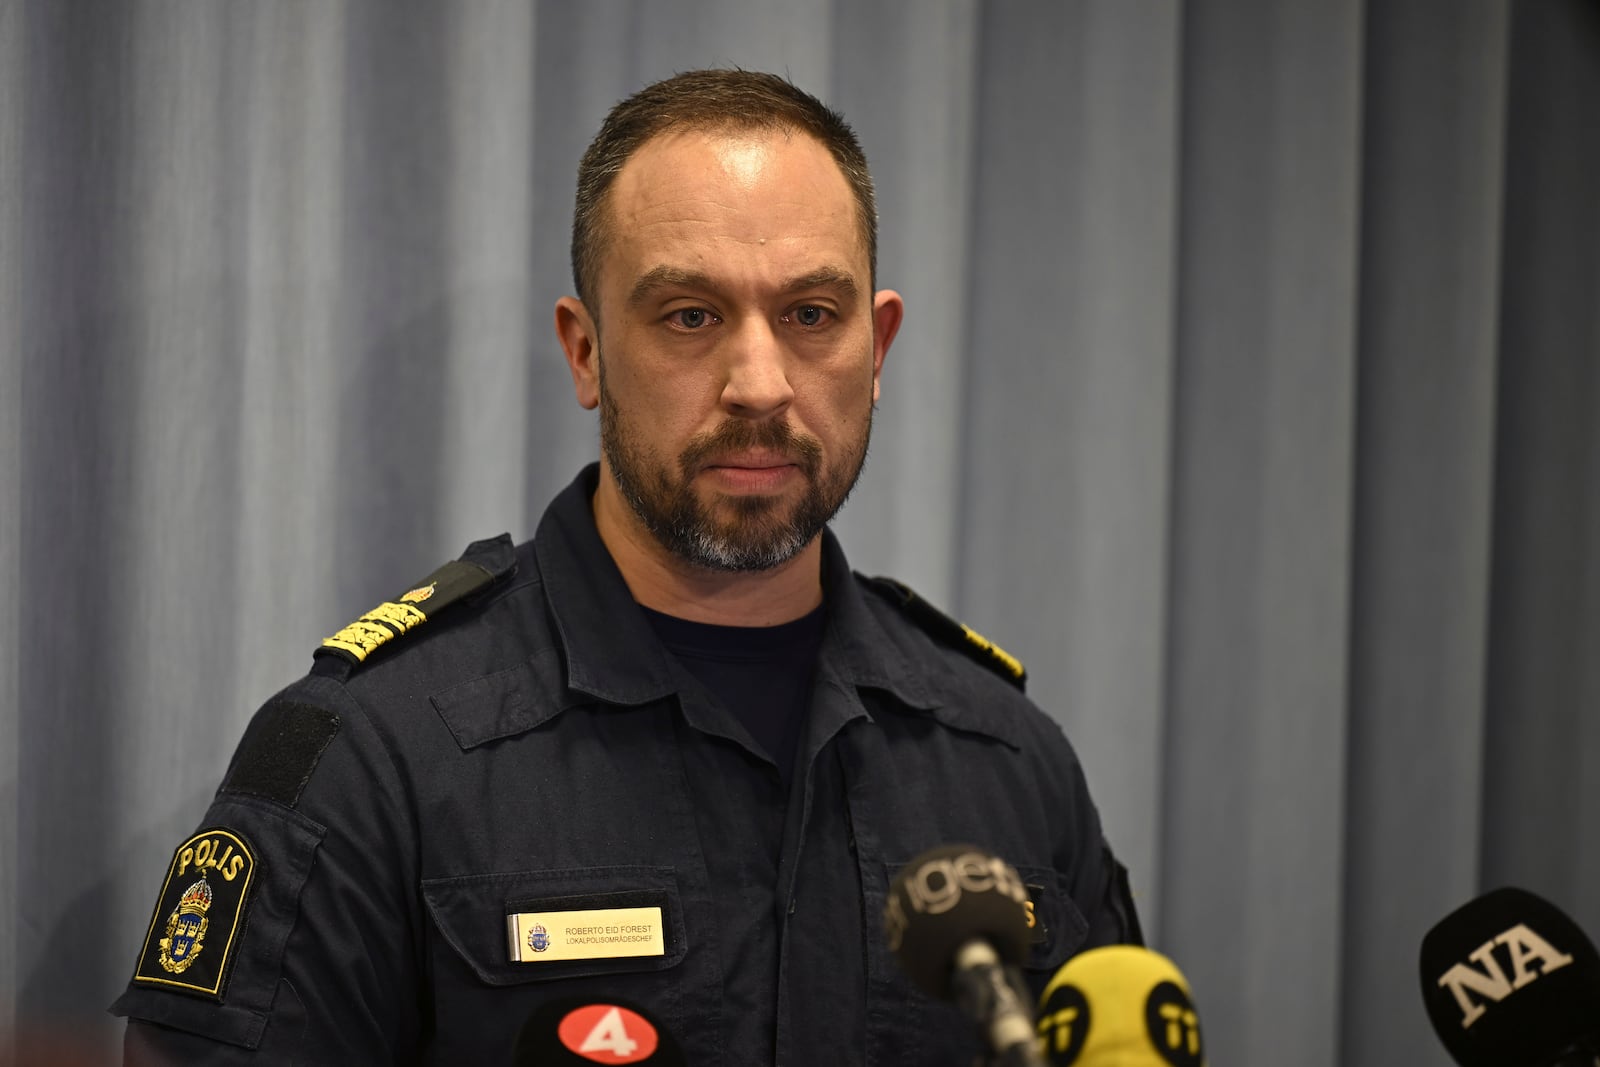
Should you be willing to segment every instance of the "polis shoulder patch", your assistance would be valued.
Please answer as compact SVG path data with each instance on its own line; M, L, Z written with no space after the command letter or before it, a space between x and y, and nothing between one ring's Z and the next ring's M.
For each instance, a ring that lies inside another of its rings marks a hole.
M220 1001L225 989L256 872L255 854L243 836L234 831L219 827L203 830L178 846L174 854L133 977L133 982L171 989Z
M907 614L916 624L938 640L957 649L1014 685L1020 690L1025 688L1027 673L1022 663L1015 657L964 624L946 614L919 596L902 582L886 577L867 578L857 575Z
M514 570L514 551L508 534L496 538L473 543L461 559L449 562L393 599L380 604L322 642L317 654L331 654L354 666L363 663L371 653L392 640L404 635L452 605L482 591Z

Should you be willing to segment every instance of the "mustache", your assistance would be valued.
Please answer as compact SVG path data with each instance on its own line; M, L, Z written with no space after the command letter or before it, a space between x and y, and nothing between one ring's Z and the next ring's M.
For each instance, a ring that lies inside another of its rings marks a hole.
M696 436L685 447L679 457L680 470L686 480L709 461L726 454L755 450L776 452L793 462L810 478L815 477L821 466L821 446L815 438L795 431L787 421L750 422L745 420L729 419L713 430Z

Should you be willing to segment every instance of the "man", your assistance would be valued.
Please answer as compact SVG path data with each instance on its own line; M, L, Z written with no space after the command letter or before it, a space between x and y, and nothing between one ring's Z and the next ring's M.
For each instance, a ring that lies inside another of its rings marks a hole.
M556 328L582 406L600 409L602 457L552 503L531 543L489 540L324 642L311 673L258 712L199 831L176 849L128 990L113 1009L129 1016L129 1059L191 1063L506 1063L522 1026L556 1028L560 1005L621 999L657 1022L693 1064L970 1064L977 1040L954 1010L913 991L886 949L880 919L890 879L911 856L940 843L975 841L1016 864L1029 888L1034 937L1028 975L1037 989L1076 950L1137 936L1137 922L1072 751L1056 726L1020 694L1020 665L892 583L854 577L826 526L853 486L864 460L883 361L903 316L900 296L874 288L875 220L871 183L856 138L838 116L779 77L711 70L672 77L617 105L582 162L572 238L576 295L557 302ZM598 1022L586 1036L625 1061L632 1040Z

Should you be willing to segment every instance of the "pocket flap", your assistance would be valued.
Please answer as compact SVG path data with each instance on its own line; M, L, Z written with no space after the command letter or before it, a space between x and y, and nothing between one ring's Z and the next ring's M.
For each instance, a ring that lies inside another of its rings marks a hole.
M674 867L609 866L559 870L507 872L425 880L420 887L428 910L442 937L484 983L501 986L610 973L656 971L677 966L687 951L684 912ZM659 913L659 924L647 936L648 916ZM512 936L530 937L531 944L512 947ZM562 930L557 924L568 921L574 924ZM519 928L516 917L526 917Z
M1024 970L1052 973L1079 949L1088 936L1088 925L1072 898L1062 889L1060 876L1052 867L1016 866L1016 870L1028 893L1029 947L1022 964ZM884 864L884 885L890 884L908 864L907 862Z
M1052 973L1077 951L1088 935L1088 925L1070 895L1062 890L1060 876L1054 869L1018 866L1017 870L1028 892L1030 909L1030 945L1028 955L1022 966L1028 970Z

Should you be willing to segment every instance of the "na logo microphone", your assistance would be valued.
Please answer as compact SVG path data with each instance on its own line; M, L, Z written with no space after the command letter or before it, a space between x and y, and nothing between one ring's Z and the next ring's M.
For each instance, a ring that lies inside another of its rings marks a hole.
M1499 1003L1539 978L1574 962L1574 957L1559 951L1524 923L1518 923L1475 949L1465 961L1454 964L1438 978L1438 985L1449 990L1462 1010L1461 1026L1466 1029L1485 1015L1488 1002ZM1507 974L1495 952L1498 945L1504 947L1510 963L1510 975Z
M1435 925L1423 938L1419 961L1422 995L1434 1030L1457 1063L1467 1067L1504 1067L1511 1064L1552 1064L1575 1051L1600 1050L1600 953L1572 920L1552 904L1527 891L1508 887L1492 891L1462 906Z

